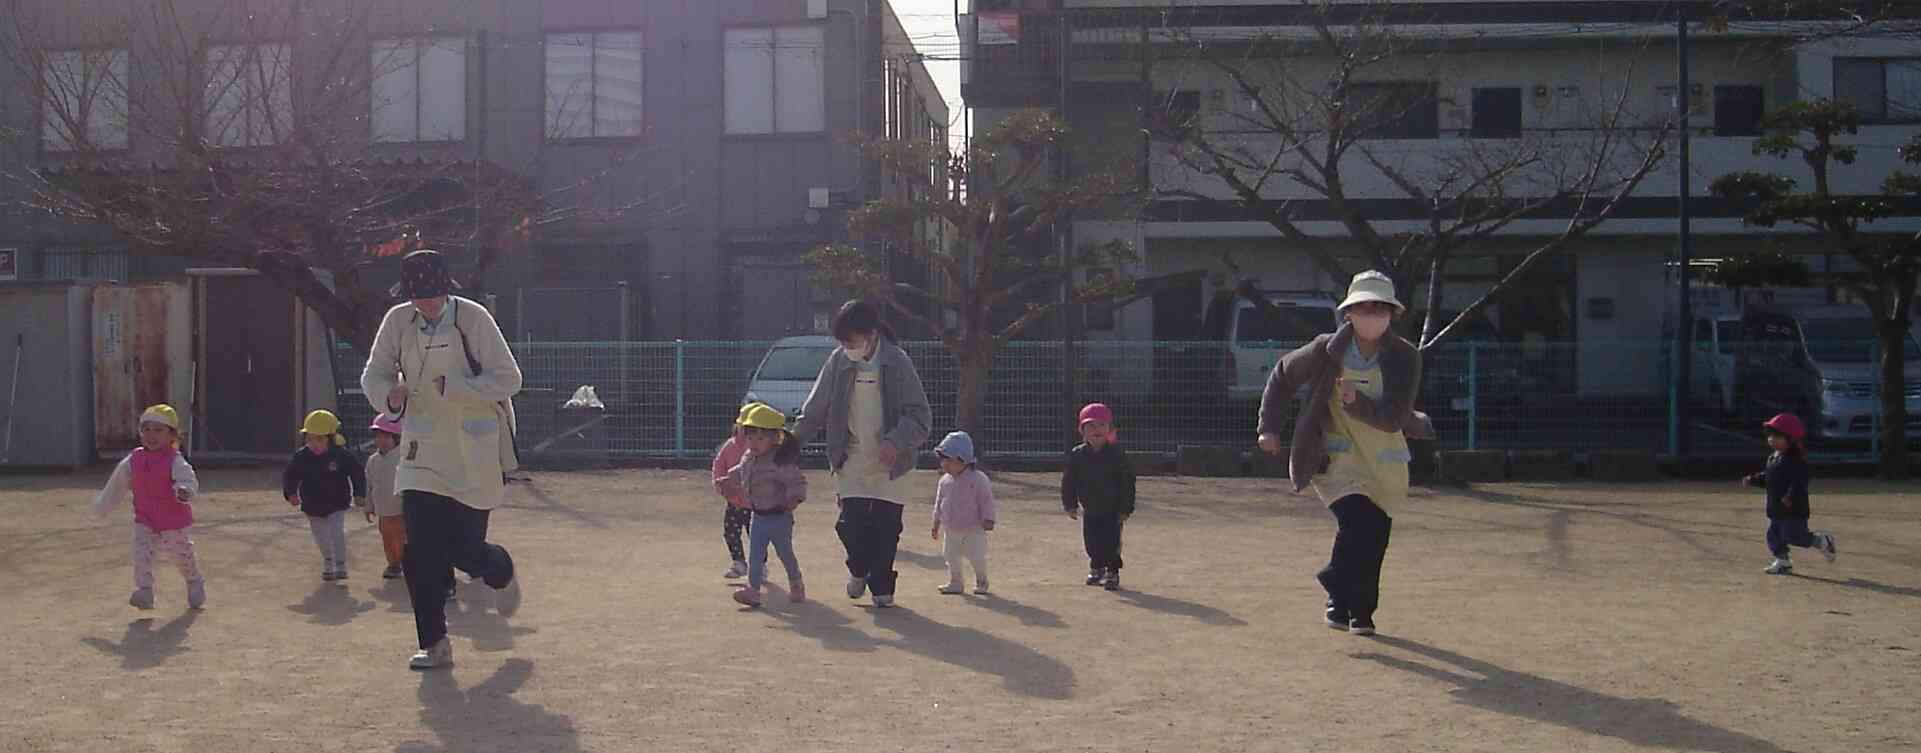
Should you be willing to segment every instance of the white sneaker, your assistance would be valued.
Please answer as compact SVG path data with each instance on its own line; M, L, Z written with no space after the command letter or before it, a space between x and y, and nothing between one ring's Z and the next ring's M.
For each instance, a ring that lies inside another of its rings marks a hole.
M873 603L876 608L890 608L894 606L894 595L884 595L876 594L873 598Z
M416 670L427 670L451 665L453 661L451 646L448 638L444 636L431 648L418 650L411 658L409 662L409 668Z
M520 573L516 572L513 578L505 587L495 590L495 607L498 614L503 617L513 617L519 610L522 602L521 583L522 577Z
M206 594L203 579L193 581L188 584L187 594L188 604L190 608L199 609L203 607L206 601Z
M746 577L748 573L748 565L743 561L736 560L732 562L731 566L724 574L724 579L738 579Z
M857 599L866 593L866 580L863 578L850 578L846 585L846 592L849 599Z
M144 588L133 591L128 601L129 605L139 609L145 610L154 608L154 593L152 589L148 588Z
M962 583L956 582L952 582L941 586L937 589L940 594L947 595L959 595L965 593L965 589Z
M1792 570L1792 563L1790 559L1784 558L1775 558L1763 572L1776 575L1790 573Z
M1827 562L1831 563L1835 561L1837 556L1837 548L1834 535L1830 532L1822 532L1818 534L1820 551Z

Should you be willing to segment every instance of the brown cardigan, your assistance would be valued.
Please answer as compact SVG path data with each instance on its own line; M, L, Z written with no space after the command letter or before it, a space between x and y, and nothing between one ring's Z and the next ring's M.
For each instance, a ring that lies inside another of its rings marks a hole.
M1328 462L1324 437L1332 420L1330 404L1341 369L1341 361L1353 338L1351 325L1345 323L1334 333L1321 335L1307 345L1283 355L1270 374L1259 408L1258 434L1280 434L1279 429L1298 386L1310 385L1307 399L1295 422L1290 448L1289 475L1296 493L1305 490L1313 476L1324 470ZM1383 431L1397 431L1412 439L1431 439L1434 435L1428 415L1412 409L1421 384L1422 356L1416 346L1399 336L1385 337L1379 359L1384 381L1382 399L1378 402L1363 394L1343 408L1350 416Z

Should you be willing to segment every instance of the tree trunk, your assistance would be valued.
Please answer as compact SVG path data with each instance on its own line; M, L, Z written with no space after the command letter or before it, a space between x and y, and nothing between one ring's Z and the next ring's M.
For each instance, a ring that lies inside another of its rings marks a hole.
M1907 419L1905 392L1905 374L1907 327L1903 326L1908 319L1905 315L1897 319L1876 317L1876 327L1879 343L1880 447L1879 476L1887 480L1901 480L1908 477L1908 454L1905 428Z
M962 352L955 354L959 366L956 411L956 422L960 430L979 438L981 429L987 387L994 351L992 345L973 345Z

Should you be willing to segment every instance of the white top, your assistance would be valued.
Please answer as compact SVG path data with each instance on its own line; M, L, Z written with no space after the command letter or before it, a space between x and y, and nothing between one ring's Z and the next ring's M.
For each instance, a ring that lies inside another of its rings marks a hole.
M393 451L382 453L377 450L368 457L365 464L365 472L368 483L368 493L367 502L377 516L388 517L403 515L402 501L395 485L399 461L404 450L397 446Z
M879 366L870 360L857 363L847 415L850 432L847 461L836 475L841 498L867 498L902 504L916 496L911 480L915 473L903 474L899 479L889 479L890 467L881 460L878 449L885 427L884 405ZM902 452L912 452L910 448L895 448Z
M404 413L395 491L417 490L448 497L480 511L496 508L505 500L502 463L503 423L511 421L498 404L511 398L522 386L522 374L494 318L479 303L451 295L439 322L428 322L411 303L395 306L382 321L361 380L363 391L376 411L387 411L386 394L398 383L411 388ZM462 344L463 332L466 346L480 365L480 375L472 376ZM445 377L444 393L437 387L436 380Z

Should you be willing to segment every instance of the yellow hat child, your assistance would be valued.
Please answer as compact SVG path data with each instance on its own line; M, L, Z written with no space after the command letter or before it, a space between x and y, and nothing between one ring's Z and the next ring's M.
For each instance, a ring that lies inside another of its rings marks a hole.
M344 436L338 432L341 423L337 416L329 411L323 410L315 410L307 415L301 428L303 434L314 435L331 436L335 445L346 446L346 440Z
M150 406L143 411L136 426L148 423L154 423L166 426L174 431L175 437L171 443L176 450L179 446L178 435L180 424L177 412L172 406L163 403Z

